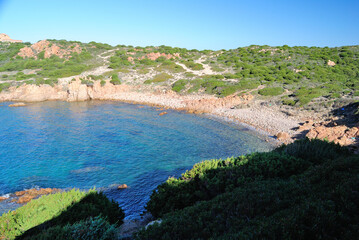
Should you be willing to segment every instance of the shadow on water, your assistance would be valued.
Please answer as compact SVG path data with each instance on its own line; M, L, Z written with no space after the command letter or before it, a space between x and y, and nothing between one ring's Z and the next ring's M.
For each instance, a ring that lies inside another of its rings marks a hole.
M109 198L116 201L123 210L124 210L126 219L139 219L141 215L145 210L145 206L149 199L151 194L156 188L158 185L166 181L170 177L178 177L187 170L191 169L193 167L191 166L174 169L170 171L162 170L157 170L145 173L137 177L135 182L130 186L126 189L118 189L119 184L114 184L108 188L103 188L99 189Z

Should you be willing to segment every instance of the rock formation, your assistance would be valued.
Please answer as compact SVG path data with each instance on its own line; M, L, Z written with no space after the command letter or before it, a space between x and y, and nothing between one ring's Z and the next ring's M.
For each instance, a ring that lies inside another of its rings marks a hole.
M7 34L1 33L0 34L0 42L5 42L18 43L20 42L21 44L22 40L15 40L10 38Z
M59 190L61 189L51 188L45 188L35 189L36 188L22 191L15 192L15 196L18 198L16 199L11 200L20 204L26 203L32 200L33 199L38 197L42 195L45 195L57 192L61 191Z
M330 66L335 66L336 64L334 61L328 60L327 65Z
M353 127L351 128L344 125L337 125L331 121L327 122L315 123L312 121L308 121L298 128L299 132L307 131L305 136L311 139L318 139L325 140L339 144L343 146L349 146L355 150L359 149L359 127Z
M76 52L77 53L81 53L82 49L78 43L74 44L67 47L65 47L59 44L51 43L46 40L42 40L34 44L29 47L25 47L19 50L18 56L22 57L23 58L28 58L33 57L37 59L39 53L44 51L44 58L49 58L53 55L55 55L61 58L70 58L72 53Z
M118 189L127 189L128 188L127 184L122 184L118 186Z

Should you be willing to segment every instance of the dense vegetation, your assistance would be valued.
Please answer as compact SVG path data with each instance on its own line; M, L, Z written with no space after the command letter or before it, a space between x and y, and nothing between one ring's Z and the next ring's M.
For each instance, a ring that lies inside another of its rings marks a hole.
M102 239L96 236L109 236L103 239L113 239L115 227L121 225L124 215L122 209L118 207L118 204L113 201L108 200L102 193L98 193L93 189L88 192L84 192L77 190L70 190L72 191L58 193L45 196L31 201L27 204L15 210L2 215L0 218L0 238L11 239L17 238L18 239Z
M138 232L137 239L355 239L359 234L359 194L357 190L359 185L359 156L350 154L344 147L318 140L310 140L306 139L276 149L268 153L257 153L224 160L217 160L205 161L194 166L192 170L185 172L180 179L171 178L166 182L160 185L153 193L147 205L147 209L155 216L162 219L162 223L157 223Z

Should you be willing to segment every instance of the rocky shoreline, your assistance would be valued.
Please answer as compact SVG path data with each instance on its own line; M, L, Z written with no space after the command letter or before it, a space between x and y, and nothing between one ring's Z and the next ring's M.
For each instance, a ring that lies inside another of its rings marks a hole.
M288 143L303 137L326 139L347 146L352 146L357 150L359 134L358 126L341 126L339 133L337 125L329 124L330 121L319 118L314 122L310 113L306 114L289 114L276 106L264 101L255 100L251 94L233 95L222 98L201 94L185 95L180 95L170 90L158 88L149 88L145 86L137 85L114 85L107 80L105 84L99 81L95 81L93 85L87 85L82 83L80 78L77 77L70 82L52 86L48 85L30 85L24 84L18 87L10 87L8 91L0 93L0 102L10 101L15 102L64 101L72 102L77 101L102 100L119 101L136 104L143 104L162 108L162 110L169 109L186 111L190 113L200 114L204 113L232 120L236 122L243 123L253 126L256 130L263 131L276 138L283 143ZM11 106L25 106L21 102ZM164 110L160 115L165 115ZM334 126L336 130L331 130Z

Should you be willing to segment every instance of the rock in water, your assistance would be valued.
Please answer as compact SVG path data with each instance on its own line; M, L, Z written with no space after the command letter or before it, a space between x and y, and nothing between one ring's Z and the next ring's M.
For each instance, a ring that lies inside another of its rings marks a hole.
M26 106L26 104L22 102L20 102L18 103L10 104L9 107L21 107Z
M0 202L5 200L9 198L0 196Z
M122 184L118 186L118 189L126 189L129 187L125 184Z

